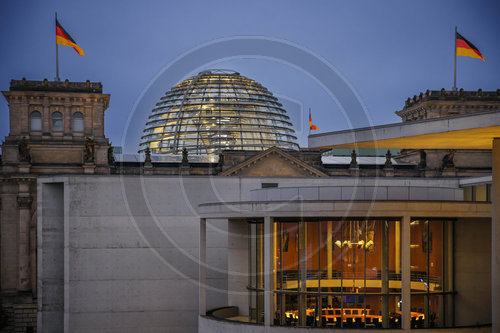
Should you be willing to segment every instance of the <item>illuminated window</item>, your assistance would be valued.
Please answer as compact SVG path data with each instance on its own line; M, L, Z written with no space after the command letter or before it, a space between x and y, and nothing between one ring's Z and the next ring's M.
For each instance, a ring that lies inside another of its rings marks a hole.
M453 221L445 220L420 219L411 221L411 247L411 257L410 261L411 277L411 324L413 328L449 327L453 325L453 303L454 299L453 284L453 264L452 257Z
M490 202L491 202L491 184L481 184L483 185L468 186L463 188L463 200L466 201Z
M275 325L304 327L357 328L401 328L401 276L400 221L386 219L306 220L282 218L274 223L274 259L273 268L275 313L273 314ZM260 294L261 287L258 283L262 265L262 249L258 246L263 242L253 241L255 235L259 235L259 224L249 230L254 245L250 244L250 275L256 279L250 299L250 314L257 313L253 321L259 322Z
M52 115L52 130L57 131L62 131L63 129L63 117L61 113L59 112L54 112Z
M37 111L35 111L31 113L30 118L30 129L33 131L41 131L42 129L42 120L41 113Z

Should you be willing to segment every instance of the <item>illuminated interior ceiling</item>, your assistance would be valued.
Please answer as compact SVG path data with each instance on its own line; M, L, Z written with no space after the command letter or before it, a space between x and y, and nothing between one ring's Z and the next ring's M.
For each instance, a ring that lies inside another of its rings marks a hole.
M239 150L262 151L274 146L284 149L296 150L298 147L290 119L275 96L260 84L233 71L221 70L209 70L185 80L175 86L161 98L149 117L143 134L139 152L143 152L148 146L153 154L180 154L185 147L190 154L207 155L217 154L224 150Z
M500 137L500 126L495 127L481 128L449 132L445 132L432 134L419 135L408 137L395 138L361 142L341 144L335 147L340 148L373 148L404 149L491 149L492 147L492 139L495 137Z
M317 148L353 148L418 149L492 149L492 139L500 137L500 112L494 111L447 117L378 126L335 132L319 134L309 136L309 146Z

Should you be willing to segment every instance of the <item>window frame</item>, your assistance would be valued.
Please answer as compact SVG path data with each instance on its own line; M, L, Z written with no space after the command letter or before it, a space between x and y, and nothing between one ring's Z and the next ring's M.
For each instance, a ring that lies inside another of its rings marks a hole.
M42 116L41 112L37 110L33 110L30 114L29 121L30 119L29 127L30 125L30 131L42 131ZM39 120L39 128L35 129L33 125L33 121L36 119ZM34 115L37 114L40 116L36 118L35 119Z

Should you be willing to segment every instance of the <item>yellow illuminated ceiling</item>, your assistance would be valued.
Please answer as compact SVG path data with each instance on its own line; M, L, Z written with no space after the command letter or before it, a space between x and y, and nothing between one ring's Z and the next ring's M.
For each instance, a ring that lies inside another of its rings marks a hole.
M500 137L500 126L493 126L491 127L486 127L463 130L444 132L387 139L361 142L354 142L330 146L337 148L371 148L404 149L492 149L492 139L496 137Z

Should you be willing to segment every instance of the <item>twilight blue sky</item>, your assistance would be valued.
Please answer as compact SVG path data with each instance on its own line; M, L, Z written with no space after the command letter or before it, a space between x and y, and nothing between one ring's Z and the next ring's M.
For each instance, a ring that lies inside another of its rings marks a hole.
M452 0L444 1L330 1L126 1L96 0L76 1L27 1L5 0L0 5L0 39L1 51L0 74L0 90L8 90L10 80L25 77L32 80L55 79L55 42L54 11L58 12L60 22L84 50L87 56L79 57L72 48L60 46L59 50L61 78L73 81L101 81L105 92L111 94L110 106L106 113L106 133L114 145L121 145L126 137L139 137L150 110L133 109L139 98L159 73L176 58L201 45L218 39L239 36L258 36L288 41L305 49L334 66L358 95L374 125L400 121L393 111L400 110L407 98L428 89L451 88L453 75L453 26L458 25L459 32L477 46L487 60L458 57L458 87L468 90L495 90L500 88L500 1L467 1ZM245 57L221 61L202 68L222 68L233 69L261 83L284 100L286 106L290 106L300 144L307 145L307 109L312 108L313 120L322 132L350 128L349 110L339 106L317 82L300 70L276 60L257 57ZM8 105L4 100L0 105L0 134L2 138L8 134ZM182 73L182 78L197 73L201 68L194 67ZM128 151L134 152L137 147L127 147ZM154 99L144 105L154 105ZM305 109L300 113L299 104ZM224 57L224 49L219 54Z

